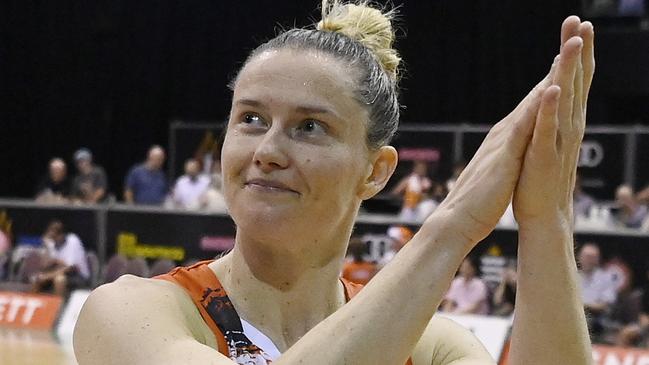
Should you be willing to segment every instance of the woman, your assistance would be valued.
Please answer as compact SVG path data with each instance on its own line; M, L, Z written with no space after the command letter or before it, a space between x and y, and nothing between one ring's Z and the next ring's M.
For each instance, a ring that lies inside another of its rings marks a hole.
M489 309L488 296L489 292L485 283L477 276L478 272L478 266L473 258L467 257L462 263L459 270L459 275L451 282L451 286L442 303L442 310L446 312L457 314L479 314L484 315L488 314Z
M393 33L388 16L366 6L323 3L323 19L316 30L290 30L253 51L234 82L232 108L222 155L223 188L229 211L237 225L236 247L222 259L175 271L164 280L126 277L95 290L84 306L75 331L75 352L80 364L128 363L165 364L194 363L216 364L267 363L271 355L268 346L277 347L273 364L447 364L464 365L493 364L488 354L472 334L453 323L433 316L462 260L473 247L492 230L511 199L520 225L520 278L510 364L590 364L590 346L577 286L571 234L571 196L577 155L584 128L586 98L594 68L592 26L572 16L563 23L561 55L550 72L511 114L495 125L445 201L435 210L409 244L349 303L355 287L338 279L353 224L361 202L374 196L385 186L397 163L397 152L388 144L398 122L397 81L398 54L391 48ZM195 296L199 288L189 288L193 275L219 284L217 288L205 290L205 300L234 316L236 330L220 334ZM253 335L266 342L245 341Z

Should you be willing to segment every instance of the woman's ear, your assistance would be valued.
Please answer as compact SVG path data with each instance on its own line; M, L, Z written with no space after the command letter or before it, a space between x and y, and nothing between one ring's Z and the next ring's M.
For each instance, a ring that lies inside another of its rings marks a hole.
M379 193L385 186L395 170L398 160L398 155L396 149L391 146L384 146L379 148L379 150L372 153L372 158L370 167L368 172L359 191L358 195L361 200L367 200Z

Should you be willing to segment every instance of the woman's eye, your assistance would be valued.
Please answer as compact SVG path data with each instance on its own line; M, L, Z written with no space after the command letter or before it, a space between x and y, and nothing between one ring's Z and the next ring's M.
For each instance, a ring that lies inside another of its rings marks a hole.
M265 126L265 122L263 120L259 115L249 113L245 113L243 117L243 123L253 126Z
M305 120L299 125L297 129L299 133L304 134L313 135L317 135L326 134L327 130L325 126L320 122L315 120Z

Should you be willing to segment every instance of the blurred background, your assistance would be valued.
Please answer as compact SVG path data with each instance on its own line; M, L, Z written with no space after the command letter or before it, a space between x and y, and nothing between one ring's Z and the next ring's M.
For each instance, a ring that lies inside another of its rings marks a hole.
M72 364L71 335L78 312L91 289L127 273L144 277L159 275L176 266L213 258L233 247L235 228L222 199L219 161L223 126L230 110L231 92L227 86L251 50L288 27L309 27L320 18L317 0L159 1L94 0L82 1L3 0L0 4L0 312L12 305L13 317L0 315L0 364ZM576 254L585 306L595 347L596 364L649 359L649 3L645 0L595 0L497 1L475 0L413 1L393 0L399 11L396 47L404 59L401 84L402 122L394 143L400 154L400 165L384 192L364 203L354 231L343 275L351 280L364 283L391 260L446 195L492 125L507 115L546 73L558 50L561 22L572 13L594 22L597 68L589 99L588 125L579 160L579 178L574 192ZM440 310L474 330L497 361L506 359L509 327L515 304L517 225L509 208L494 231L463 263L454 282L479 281L479 293L463 293L451 288ZM41 303L27 320L28 303Z

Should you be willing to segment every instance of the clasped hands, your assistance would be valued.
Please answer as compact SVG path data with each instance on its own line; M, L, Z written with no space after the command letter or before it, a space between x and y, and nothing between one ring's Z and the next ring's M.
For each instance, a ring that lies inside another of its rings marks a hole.
M434 220L443 220L445 228L457 236L461 237L469 250L488 235L495 227L508 205L512 202L515 216L520 228L530 230L557 229L570 233L572 229L572 196L580 147L585 128L587 99L595 68L593 38L594 32L591 22L582 22L577 16L570 16L562 23L560 54L555 58L547 76L538 84L531 91L510 114L493 126L472 159L458 179L454 188L429 219Z

